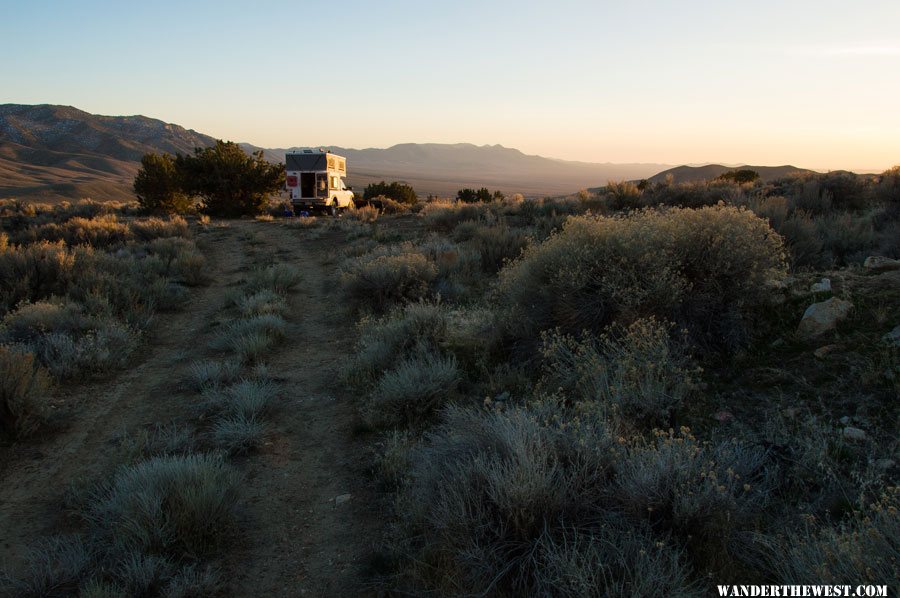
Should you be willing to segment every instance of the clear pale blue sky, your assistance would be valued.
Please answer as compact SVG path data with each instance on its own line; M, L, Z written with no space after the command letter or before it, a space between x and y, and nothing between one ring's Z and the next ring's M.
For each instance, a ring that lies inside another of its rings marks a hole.
M65 103L100 115L144 114L223 138L270 147L328 144L356 147L382 147L402 142L449 142L498 143L547 156L590 161L687 163L717 162L796 165L824 169L884 169L900 161L900 1L892 0L634 1L593 1L315 2L307 1L133 2L0 0L0 103Z

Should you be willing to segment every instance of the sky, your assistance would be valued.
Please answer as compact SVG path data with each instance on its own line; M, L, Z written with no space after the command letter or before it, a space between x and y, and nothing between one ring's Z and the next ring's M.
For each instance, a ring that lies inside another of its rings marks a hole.
M0 0L0 103L63 104L105 115L143 114L221 138L268 147L331 145L359 148L414 142L498 144L554 158L598 162L791 164L807 168L880 171L900 162L900 0L615 1L531 0L380 1L203 1L107 2L88 0Z

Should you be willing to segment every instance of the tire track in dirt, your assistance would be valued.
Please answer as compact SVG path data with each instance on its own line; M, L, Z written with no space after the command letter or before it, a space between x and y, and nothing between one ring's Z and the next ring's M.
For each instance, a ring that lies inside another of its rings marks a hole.
M316 239L276 222L243 222L240 227L256 232L276 250L279 260L301 267L303 278L291 301L293 314L286 339L267 360L270 373L280 381L283 399L271 425L271 441L261 453L247 459L244 466L251 520L242 548L231 555L226 564L231 580L229 596L351 596L372 593L366 586L366 567L383 526L375 490L364 472L369 464L367 441L354 435L356 416L353 396L340 379L340 369L353 350L354 318L345 318L333 286L333 259L341 242L341 233L330 233Z
M111 373L107 379L57 389L57 395L66 405L71 418L62 431L49 433L45 440L30 439L3 449L0 457L0 569L17 570L34 541L67 527L60 507L63 496L70 483L80 480L96 481L115 464L117 456L116 444L123 432L132 432L146 425L176 421L190 416L190 396L184 393L181 383L196 356L197 341L209 332L209 326L225 299L225 290L243 277L244 247L238 227L224 225L208 228L196 235L197 243L207 258L211 283L190 293L184 310L178 312L157 314L157 320L127 369Z

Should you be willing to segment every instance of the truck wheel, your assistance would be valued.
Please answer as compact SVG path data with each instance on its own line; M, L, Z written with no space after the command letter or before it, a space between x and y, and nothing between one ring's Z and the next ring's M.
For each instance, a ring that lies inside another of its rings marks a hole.
M337 199L334 199L328 208L329 212L332 217L339 217L340 211Z

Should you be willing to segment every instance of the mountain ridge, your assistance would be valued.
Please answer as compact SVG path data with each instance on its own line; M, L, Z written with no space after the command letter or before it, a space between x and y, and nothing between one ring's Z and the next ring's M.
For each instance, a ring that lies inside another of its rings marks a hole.
M71 106L47 104L0 104L0 198L11 197L25 200L56 201L90 197L97 200L132 200L132 182L145 152L191 153L195 148L214 145L216 138L182 126L141 115L117 116L95 115ZM671 173L677 182L714 177L734 168L717 164L698 166L675 166L652 163L598 163L564 160L529 154L498 144L480 146L470 143L405 143L383 148L354 149L337 146L324 146L348 158L348 182L359 190L368 183L384 180L399 180L413 186L420 195L453 196L460 187L482 187L531 196L567 194L604 185L609 180L662 180ZM268 161L283 162L285 152L293 148L264 148L248 143L239 144L247 151L261 150ZM768 167L749 166L767 179L783 176L782 171L808 172L792 166Z

